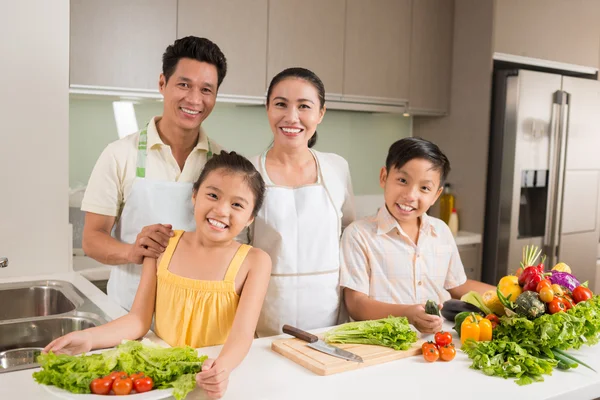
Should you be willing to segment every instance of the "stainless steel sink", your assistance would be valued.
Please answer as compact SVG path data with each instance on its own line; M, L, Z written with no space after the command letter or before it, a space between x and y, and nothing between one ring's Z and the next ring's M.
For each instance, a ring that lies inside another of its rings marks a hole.
M110 320L108 316L76 288L71 283L62 281L37 281L14 284L0 284L0 373L9 372L22 369L37 367L36 358L44 347L53 340L70 332L81 330L104 324Z

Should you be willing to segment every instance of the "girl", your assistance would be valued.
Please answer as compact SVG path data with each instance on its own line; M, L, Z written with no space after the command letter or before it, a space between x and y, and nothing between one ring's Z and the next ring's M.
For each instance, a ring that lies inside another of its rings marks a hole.
M319 152L311 149L317 141L316 129L325 115L325 91L323 83L313 72L303 68L289 68L273 77L267 92L267 114L274 137L272 147L252 160L266 182L267 188L265 203L248 232L249 243L269 253L274 264L271 278L257 328L258 337L280 334L283 324L294 325L306 330L338 324L340 307L339 270L339 244L341 232L355 217L352 189L348 162L336 154Z
M192 198L196 223L196 232L175 231L164 253L157 259L145 257L141 279L131 311L126 315L105 325L68 334L51 342L43 352L76 354L117 345L124 339L138 339L148 332L155 311L155 333L172 346L188 345L196 348L226 343L216 360L207 360L197 378L198 385L204 389L210 397L219 398L225 391L230 373L245 357L253 339L258 318L268 284L272 261L262 250L236 242L234 238L252 222L263 202L265 187L262 177L248 160L234 152L228 153L223 151L208 161L194 186Z

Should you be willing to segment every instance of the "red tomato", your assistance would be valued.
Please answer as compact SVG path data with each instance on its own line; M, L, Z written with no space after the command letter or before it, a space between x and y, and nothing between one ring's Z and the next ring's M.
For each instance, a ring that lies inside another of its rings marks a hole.
M134 389L135 387L136 392L141 393L149 391L153 388L153 382L152 378L148 377L142 377L144 378L139 378L133 381Z
M115 394L118 395L127 395L131 393L133 387L133 383L132 380L125 375L125 377L120 377L116 379L115 380L112 388Z
M108 377L98 378L93 380L90 384L90 389L93 394L103 395L107 395L111 391L113 383L113 380L107 376Z
M447 344L452 343L452 337L451 333L442 331L438 332L434 335L435 343L440 347L447 345Z
M588 300L593 297L593 294L591 290L587 288L582 286L577 286L573 291L573 298L576 304L577 303Z
M556 297L548 304L549 314L554 314L559 312L563 312L566 310L566 306L564 301L560 298Z
M539 282L536 287L536 292L539 293L540 293L541 289L545 288L546 287L551 288L552 284L551 283L548 279L544 279Z
M428 349L432 348L437 349L438 349L438 347L434 342L430 341L422 344L422 350L424 354Z
M109 378L113 380L113 382L116 378L121 377L124 375L128 375L125 372L121 371L116 371L112 372L104 378Z
M567 310L571 309L574 305L575 304L571 296L570 295L565 293L562 297L563 303L564 303Z
M426 351L423 352L424 359L429 362L433 362L439 359L440 354L437 348L433 347L429 347Z
M495 329L499 323L500 322L498 316L492 313L493 314L488 314L485 318L489 320L490 321L492 325L492 329Z
M129 375L129 378L133 380L131 381L136 381L134 380L145 377L145 374L142 372L139 372Z
M439 348L439 351L440 355L440 359L444 361L449 361L453 360L456 354L456 351L454 346L452 343Z

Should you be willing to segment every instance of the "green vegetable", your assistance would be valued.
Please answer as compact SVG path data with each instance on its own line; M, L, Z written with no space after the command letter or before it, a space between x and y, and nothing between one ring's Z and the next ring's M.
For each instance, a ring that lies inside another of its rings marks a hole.
M542 375L551 375L553 368L560 364L557 360L550 358L543 358L532 355L526 350L514 342L500 341L496 340L487 342L477 342L470 340L463 345L462 349L473 361L471 368L482 370L486 375L503 377L504 378L518 378L516 383L520 385L524 385L545 380Z
M136 341L125 341L114 349L98 354L78 356L58 355L52 353L42 354L37 358L42 370L33 373L33 377L38 383L56 386L74 393L90 393L90 384L93 379L104 376L113 371L124 371L129 374L137 372L142 372L153 379L155 388L159 389L174 388L173 395L177 400L182 399L195 388L195 376L200 370L207 356L199 356L194 348L186 347L163 348L148 342L144 343Z
M433 315L440 316L439 307L438 305L435 301L431 300L427 300L425 307L425 312L428 314Z
M527 317L531 319L537 318L545 313L545 306L543 302L539 299L539 295L535 292L531 291L526 291L517 297L515 304L515 312L521 316Z
M473 313L465 311L458 314L456 316L454 320L455 324L453 328L458 334L458 335L460 339L461 331L461 326L463 322L466 318L472 314Z
M460 300L464 301L477 307L486 315L491 314L492 312L485 304L481 296L478 292L474 291L471 291L462 296Z
M383 319L352 322L341 325L332 329L324 334L324 341L331 343L350 343L380 345L392 348L396 350L407 350L411 345L417 341L417 336L416 332L412 330L406 318L389 316Z

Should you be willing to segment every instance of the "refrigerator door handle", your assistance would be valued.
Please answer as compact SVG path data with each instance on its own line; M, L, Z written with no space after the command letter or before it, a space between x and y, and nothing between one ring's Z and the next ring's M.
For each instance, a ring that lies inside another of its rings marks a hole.
M550 254L554 254L552 234L553 230L554 211L555 197L556 175L554 172L557 168L556 163L557 157L555 156L557 143L559 140L558 127L560 116L560 112L561 108L559 103L557 103L557 92L555 92L552 105L552 110L549 135L549 163L548 186L548 193L546 213L546 222L543 243L543 251L547 258L547 265L550 265L552 256Z

